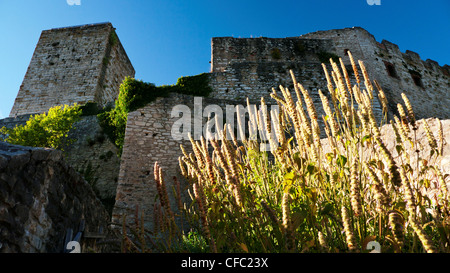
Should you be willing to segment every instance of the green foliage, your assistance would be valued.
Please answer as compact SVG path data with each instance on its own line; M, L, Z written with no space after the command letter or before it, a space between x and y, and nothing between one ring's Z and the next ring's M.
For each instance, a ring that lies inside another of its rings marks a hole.
M303 54L306 50L305 46L304 45L301 41L299 41L295 43L294 48L294 52L298 55L299 55Z
M97 103L93 102L88 102L82 106L80 106L81 112L81 116L89 116L101 114L102 110L98 105Z
M180 77L177 81L176 85L172 86L173 90L169 91L172 92L184 94L196 96L208 96L212 92L212 88L208 84L209 79L209 75L207 73L203 73L198 75L192 76Z
M330 59L332 59L334 62L339 63L339 56L333 53L322 51L317 54L319 59L321 63L330 63Z
M116 30L112 30L110 33L109 38L109 42L111 46L112 47L113 47L117 44L119 40L117 35L115 31Z
M109 110L99 114L98 117L103 130L114 144L120 149L119 154L122 150L128 113L143 107L154 100L159 97L167 97L171 92L198 96L208 96L212 90L208 83L208 74L204 73L199 75L179 78L175 85L167 85L156 87L153 83L148 83L128 77L125 78L120 87L120 92L118 98L115 102L115 108Z
M202 235L195 231L191 231L186 234L188 235L184 234L180 237L182 237L181 241L179 245L172 247L174 248L174 252L187 253L206 253L209 251L209 247L206 240L205 239Z
M281 58L281 53L280 49L276 48L275 48L271 50L271 55L273 59L277 60Z
M69 141L67 138L68 134L74 123L80 119L81 113L81 108L76 104L70 107L66 105L53 107L46 113L31 116L25 125L17 126L15 128L11 129L4 127L0 129L0 133L6 137L5 141L13 144L36 147L47 147L61 149L63 145Z

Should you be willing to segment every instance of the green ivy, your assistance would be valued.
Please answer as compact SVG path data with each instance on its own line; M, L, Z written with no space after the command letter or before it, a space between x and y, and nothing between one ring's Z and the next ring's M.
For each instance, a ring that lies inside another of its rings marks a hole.
M281 53L280 49L276 48L274 48L273 50L272 48L271 54L272 58L277 60L280 59L281 59Z
M198 75L178 78L176 85L170 85L156 86L152 83L148 83L130 77L126 77L120 86L120 90L118 98L115 102L115 107L108 111L98 114L99 121L104 131L110 139L119 149L119 156L122 152L128 113L136 110L150 103L159 97L166 97L171 93L178 93L196 96L208 96L212 89L209 85L209 77L207 73L203 73Z
M111 46L112 47L113 47L117 44L119 40L118 41L118 37L115 31L116 30L112 30L110 33L109 38L109 42Z
M322 51L317 54L319 59L321 63L330 63L330 59L332 59L334 62L339 63L339 56L333 53Z

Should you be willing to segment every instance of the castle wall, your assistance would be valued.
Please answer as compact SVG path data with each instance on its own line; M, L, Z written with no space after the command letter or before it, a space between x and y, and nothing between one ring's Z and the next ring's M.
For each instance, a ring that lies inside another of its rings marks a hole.
M397 45L383 39L381 43L375 40L374 36L365 30L359 27L341 29L315 32L299 36L303 38L322 39L332 39L334 46L334 53L343 58L344 64L349 64L349 59L345 54L345 50L350 50L355 58L363 61L367 68L371 79L379 82L385 93L390 104L390 119L394 114L398 116L397 107L397 103L403 103L401 92L405 93L411 102L417 118L421 118L436 117L442 119L446 119L450 118L450 111L447 111L450 100L450 71L448 65L441 66L436 62L428 59L424 61L420 58L419 54L408 50L402 53Z
M276 103L270 96L273 88L278 89L279 84L289 88L293 92L293 85L289 70L293 70L297 77L306 88L312 91L317 91L325 79L318 55L321 52L328 52L334 47L331 40L304 39L294 38L275 39L267 38L237 38L225 37L212 39L212 72L210 76L210 84L214 91L210 96L215 98L235 100L244 100L248 97L251 102L258 102L263 96L268 103Z
M102 70L104 71L102 78L99 84L95 100L97 102L102 106L115 101L119 93L119 87L123 80L126 76L134 77L135 71L117 35L116 36L114 31L110 36L106 56L102 62L103 64Z
M164 172L164 176L170 196L172 196L174 183L173 177L177 177L181 184L181 190L184 200L188 200L187 184L179 169L178 157L182 155L180 145L182 145L188 153L192 152L190 141L173 130L175 122L180 122L181 118L190 124L191 130L184 129L185 133L188 130L195 139L199 139L201 135L205 136L202 130L207 121L208 106L216 105L222 109L222 120L226 122L226 105L236 106L236 102L210 98L205 98L173 93L168 98L160 98L144 107L129 113L121 161L115 206L111 221L121 223L123 215L127 215L127 221L133 223L136 209L144 213L145 224L151 229L153 222L153 214L155 198L158 195L154 178L154 165L157 161ZM190 115L181 115L173 109L178 105L182 105L183 109L190 111ZM171 208L177 212L177 206L174 198L172 198ZM175 111L172 117L172 110Z
M11 117L26 114L43 113L53 106L65 104L71 105L75 103L83 104L89 101L95 101L102 105L114 100L119 91L119 86L124 75L134 76L134 70L119 42L112 48L110 36L114 29L110 23L98 24L45 30L41 34L23 81L10 114Z
M437 62L430 60L423 61L417 53L408 50L404 53L400 51L397 45L384 40L380 43L376 41L374 36L360 27L322 31L310 33L301 36L281 39L257 38L237 38L225 37L212 39L211 86L214 90L211 97L238 100L248 98L253 101L258 101L262 96L270 103L275 103L270 97L271 87L277 88L280 84L293 90L292 82L288 70L292 69L300 83L309 91L318 108L322 108L316 92L320 89L328 94L325 77L318 56L322 52L332 53L342 58L352 79L352 84L356 84L352 71L347 51L351 51L355 60L362 60L367 68L370 78L379 82L389 101L389 119L397 112L397 103L403 103L401 96L402 91L407 95L413 106L417 118L437 117L444 119L450 118L450 111L445 111L450 102L450 74L449 66L440 67ZM374 107L377 117L381 118L381 109L379 100L375 98ZM276 48L279 52L278 58L273 58L273 52ZM329 72L332 67L328 66ZM359 73L362 78L360 69Z

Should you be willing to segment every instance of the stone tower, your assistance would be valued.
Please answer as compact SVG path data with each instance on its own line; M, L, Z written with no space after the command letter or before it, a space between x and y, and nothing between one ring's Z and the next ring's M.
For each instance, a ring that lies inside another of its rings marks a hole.
M115 32L115 29L110 22L52 29L42 31L24 79L10 113L10 117L16 117L21 115L41 113L45 112L50 108L57 105L63 105L84 104L88 102L95 102L102 107L117 98L122 80L127 76L134 77L135 71Z

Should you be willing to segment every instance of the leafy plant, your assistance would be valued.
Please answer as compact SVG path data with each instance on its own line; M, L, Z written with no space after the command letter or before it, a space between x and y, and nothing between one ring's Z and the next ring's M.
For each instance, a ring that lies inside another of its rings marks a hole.
M0 128L0 133L4 136L4 140L12 144L37 147L47 147L61 149L63 149L63 143L71 142L67 139L68 134L74 123L80 119L81 111L80 107L76 105L68 107L68 105L60 106L51 107L48 112L31 116L25 125L17 126L15 128L11 129L4 127Z
M152 83L148 83L128 77L125 78L121 84L118 98L115 102L115 107L98 115L99 120L104 132L107 134L110 139L119 149L120 154L122 150L128 113L143 107L154 100L159 97L167 97L171 92L199 96L208 96L212 89L208 84L209 78L208 74L204 73L195 76L183 77L179 78L175 85L156 86Z

